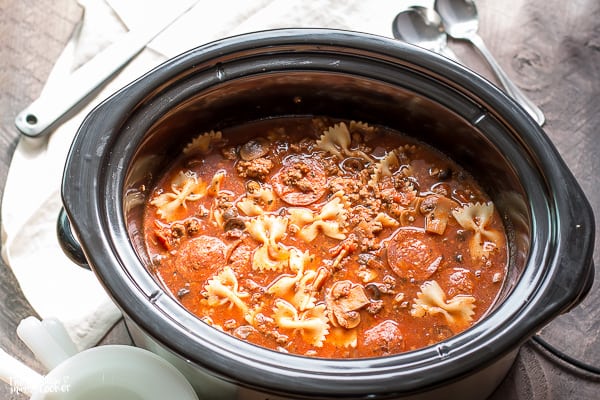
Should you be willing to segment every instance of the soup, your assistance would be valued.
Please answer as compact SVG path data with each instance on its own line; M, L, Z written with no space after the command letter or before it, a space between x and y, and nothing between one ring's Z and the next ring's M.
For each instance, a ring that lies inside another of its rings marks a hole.
M144 216L144 237L152 262L150 269L183 307L213 327L248 342L274 350L312 357L337 358L359 358L385 356L432 345L463 331L485 315L497 297L505 277L507 260L506 236L500 216L488 196L465 170L430 146L385 127L323 117L286 117L257 121L199 135L185 147L156 183L147 201Z

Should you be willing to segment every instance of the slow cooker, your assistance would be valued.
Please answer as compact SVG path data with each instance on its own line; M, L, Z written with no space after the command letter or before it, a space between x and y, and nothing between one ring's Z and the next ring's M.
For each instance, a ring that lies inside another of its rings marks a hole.
M591 208L578 184L543 130L512 100L485 79L454 62L420 48L383 37L356 32L321 29L287 29L258 32L227 38L195 48L158 66L108 98L87 116L74 138L66 163L62 185L63 212L58 234L70 257L90 267L123 313L135 345L152 350L176 365L205 398L282 399L387 399L486 398L506 375L522 343L548 322L581 302L593 282L594 219ZM323 115L385 125L430 144L464 166L488 192L501 214L509 236L509 271L501 293L492 310L470 329L436 345L388 357L361 359L317 359L281 353L249 344L210 327L183 308L153 276L141 233L143 206L152 184L167 164L195 134L248 121L287 115Z

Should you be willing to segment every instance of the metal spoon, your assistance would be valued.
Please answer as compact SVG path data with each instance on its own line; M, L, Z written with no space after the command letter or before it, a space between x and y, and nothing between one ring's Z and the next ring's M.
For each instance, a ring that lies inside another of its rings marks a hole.
M478 15L474 0L436 0L434 7L437 12L442 19L444 28L448 35L455 39L465 40L471 42L483 56L489 64L508 94L512 97L537 121L539 125L543 125L545 121L544 115L540 109L521 92L519 88L515 85L501 68L485 45L478 33Z
M447 35L444 30L441 18L433 9L419 6L412 6L398 13L394 19L392 25L393 37L443 55L455 61L458 61L457 57L453 51L447 46Z

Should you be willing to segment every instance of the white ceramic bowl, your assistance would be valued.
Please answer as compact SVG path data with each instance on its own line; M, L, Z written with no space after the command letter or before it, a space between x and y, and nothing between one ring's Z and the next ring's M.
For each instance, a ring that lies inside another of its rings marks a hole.
M106 345L88 349L65 360L47 374L39 386L32 395L31 400L163 400L167 399L188 400L194 400L198 399L190 384L178 370L162 358L149 351L137 347L122 345Z

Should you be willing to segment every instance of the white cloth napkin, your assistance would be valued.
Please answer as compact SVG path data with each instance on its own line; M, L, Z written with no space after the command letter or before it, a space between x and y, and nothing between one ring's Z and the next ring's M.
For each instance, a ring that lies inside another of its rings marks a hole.
M12 269L26 298L41 318L55 317L62 321L80 350L95 345L118 320L121 315L92 273L75 265L63 254L56 237L56 221L61 205L59 194L64 163L71 142L78 127L91 108L115 91L165 60L189 49L223 37L265 29L295 27L321 27L347 29L391 36L391 25L393 18L398 11L413 4L430 5L431 1L365 0L254 0L250 1L226 0L213 1L199 0L180 18L157 37L103 89L92 102L45 139L21 138L14 154L7 178L1 210L2 234L2 257ZM167 6L171 14L176 7L183 7L192 0L149 1L145 0L80 0L85 10L82 24L59 59L48 80L46 87L59 84L73 70L127 31L140 28L161 18Z

